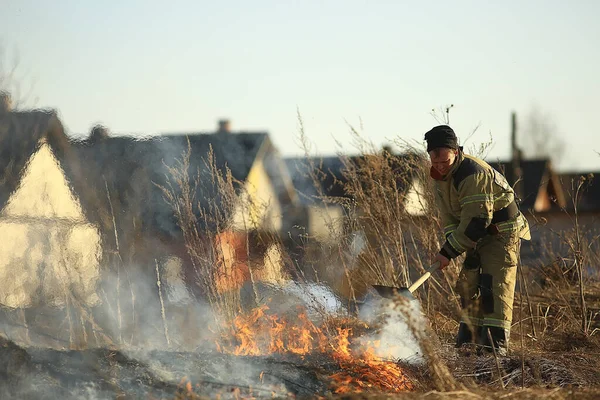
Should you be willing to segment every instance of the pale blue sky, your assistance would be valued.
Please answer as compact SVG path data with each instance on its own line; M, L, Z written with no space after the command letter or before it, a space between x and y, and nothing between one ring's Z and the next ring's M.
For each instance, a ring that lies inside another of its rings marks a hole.
M362 119L365 136L379 146L396 137L420 141L425 131L435 124L429 110L452 102L451 123L463 141L478 123L480 129L467 145L486 141L491 133L496 143L490 156L503 158L509 155L510 111L515 110L523 118L535 103L551 116L567 144L560 166L562 170L600 169L600 131L597 127L600 109L600 0L482 2L478 1L258 1L148 1L0 0L0 40L10 54L18 50L21 76L33 83L38 106L58 108L70 134L86 134L94 123L102 122L117 134L212 130L220 117L231 118L233 129L267 129L284 155L300 154L296 110L301 109L308 137L322 154L333 154L338 149L335 140L342 142L344 151L353 152L347 122L357 126Z

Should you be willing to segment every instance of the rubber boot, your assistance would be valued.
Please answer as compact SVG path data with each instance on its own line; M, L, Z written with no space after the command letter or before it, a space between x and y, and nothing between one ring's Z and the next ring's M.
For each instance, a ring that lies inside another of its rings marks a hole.
M493 354L494 348L498 356L506 356L508 353L509 333L504 328L485 326L481 331L478 337L478 343L480 346L478 349L478 354L481 354L485 352ZM488 329L490 334L488 337ZM490 336L490 335L492 340L490 343Z
M455 347L460 348L464 344L473 343L476 337L473 333L472 329L466 323L462 322L459 325L458 331L456 339L456 343Z

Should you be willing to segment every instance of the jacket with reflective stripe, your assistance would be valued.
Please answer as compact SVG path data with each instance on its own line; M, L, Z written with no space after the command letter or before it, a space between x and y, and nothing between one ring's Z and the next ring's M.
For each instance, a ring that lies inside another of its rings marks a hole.
M477 244L478 240L485 236L493 218L493 213L503 209L515 200L514 192L505 177L484 161L460 151L453 167L445 177L440 176L435 169L431 168L431 176L436 180L436 200L441 213L446 241L439 252L450 259L457 257ZM507 221L496 224L498 231L503 232L515 231L520 233L528 228L527 222L520 212L517 216Z

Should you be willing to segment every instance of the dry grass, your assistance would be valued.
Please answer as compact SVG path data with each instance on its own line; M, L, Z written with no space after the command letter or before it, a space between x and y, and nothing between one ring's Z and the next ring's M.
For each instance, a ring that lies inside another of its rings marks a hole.
M219 171L212 153L204 162L212 181L203 181L201 172L190 169L191 152L184 153L175 166L169 168L168 185L162 188L165 199L172 209L182 234L193 272L186 284L197 297L207 300L215 317L231 322L243 311L240 288L250 282L257 298L257 281L281 284L293 279L325 283L349 305L358 305L373 283L407 287L428 265L443 240L439 217L436 211L428 163L423 150L400 142L401 156L377 149L361 139L358 132L353 130L360 157L340 156L345 168L341 182L349 198L328 198L321 188L324 176L311 167L309 174L317 190L316 203L342 207L344 219L341 232L339 221L324 213L326 225L331 229L330 239L321 240L305 235L291 244L286 238L262 229L264 220L245 221L242 227L231 220L232 211L239 207L258 209L267 205L254 203L241 183L236 181L229 171ZM454 261L443 273L435 275L415 293L429 322L426 327L408 323L420 344L427 362L425 370L408 370L420 392L408 397L424 398L532 398L537 395L560 399L578 395L585 399L600 379L598 334L600 302L600 287L585 273L584 265L600 266L600 253L596 244L584 235L575 213L571 231L549 232L560 237L564 251L551 248L544 249L556 261L539 269L523 266L519 284L524 290L516 297L510 356L505 358L477 357L471 350L457 352L452 346L461 311L452 286L458 275L461 260ZM135 325L128 331L121 327L125 318L136 320L136 297L120 253L118 236L115 228L114 239L116 249L110 259L118 278L115 301L108 301L112 294L106 294L110 317L119 324L115 335L103 330L90 311L71 298L68 304L80 312L68 322L84 326L81 339L71 338L71 347L86 346L91 340L84 325L90 326L97 345L122 346L138 342L135 335L142 335ZM166 342L171 344L168 322L170 316L163 303L161 270L158 265L152 265L161 310L156 314ZM425 214L415 215L406 210L407 187L419 180ZM196 196L202 185L210 185L215 197L206 207ZM365 246L357 256L348 249L358 233L366 238ZM120 290L131 293L125 313ZM318 166L312 158L306 158L313 168ZM189 329L186 319L178 329ZM243 268L233 260L244 259ZM577 201L580 184L572 197ZM485 152L488 146L482 146L478 151ZM577 393L567 392L573 386Z
M307 156L309 176L317 190L317 203L342 207L344 216L343 232L339 231L339 223L325 213L326 224L336 239L319 241L306 235L300 245L303 258L301 265L286 264L294 276L323 282L331 286L336 293L351 303L359 301L373 283L407 287L426 267L442 241L439 217L435 210L428 164L423 151L403 142L401 156L377 149L362 141L358 132L354 131L360 157L339 156L345 167L342 180L334 183L343 185L350 198L329 198L322 190L324 175L318 171L318 162ZM441 392L460 393L482 385L494 390L514 387L591 385L598 376L593 372L597 365L591 357L584 358L589 365L586 373L574 374L572 360L561 355L572 353L573 349L552 347L557 344L569 342L566 337L580 331L579 347L596 346L594 335L597 322L597 305L590 303L597 288L592 288L581 266L588 261L597 263L598 255L586 240L574 216L572 232L560 232L572 258L560 257L559 262L543 268L544 279L540 281L531 268L524 268L519 282L535 282L528 291L517 295L512 343L513 355L503 359L473 358L456 352L451 346L460 316L457 296L452 289L462 261L457 259L443 274L435 276L418 291L417 295L430 324L424 332L415 328L413 333L418 337L428 362L427 375L422 377L421 387ZM191 197L176 199L171 197L170 202L174 205L191 255L198 265L213 266L217 257L215 250L200 246L190 206ZM420 195L427 212L422 215L412 215L405 207L406 189L415 179L423 183ZM216 277L199 281L221 313L234 316L240 304L227 304L219 298L222 294L211 292ZM353 258L348 256L348 248L358 231L366 237L366 245L360 254ZM235 201L233 182L226 179L218 182L226 198ZM185 178L173 171L177 183L185 186ZM213 254L211 262L201 261L207 254ZM479 147L480 154L488 150L488 144ZM473 397L488 398L471 391ZM202 274L210 277L211 272L207 268ZM221 214L224 227L227 215ZM254 283L254 273L249 277ZM224 279L235 279L232 275Z

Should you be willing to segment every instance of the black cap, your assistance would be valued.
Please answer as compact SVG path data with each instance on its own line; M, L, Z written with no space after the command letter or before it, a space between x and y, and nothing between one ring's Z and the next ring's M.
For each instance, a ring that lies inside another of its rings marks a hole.
M425 134L425 139L427 142L427 153L437 148L444 148L459 149L458 140L455 133L452 128L446 125L440 125L433 128Z

